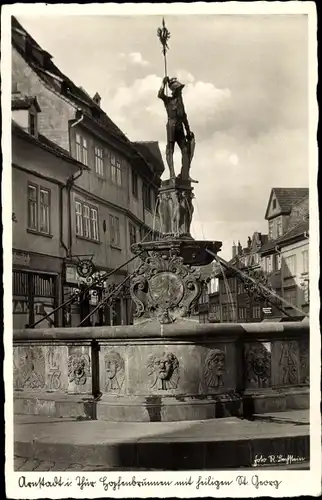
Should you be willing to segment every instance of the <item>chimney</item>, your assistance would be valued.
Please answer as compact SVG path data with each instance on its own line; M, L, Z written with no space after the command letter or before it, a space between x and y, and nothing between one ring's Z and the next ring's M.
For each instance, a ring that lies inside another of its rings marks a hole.
M101 96L96 92L93 98L94 102L100 107L101 103Z
M248 238L247 244L248 248L251 248L252 242L252 241L249 235Z
M237 248L235 242L233 242L232 251L232 258L235 258L237 254Z

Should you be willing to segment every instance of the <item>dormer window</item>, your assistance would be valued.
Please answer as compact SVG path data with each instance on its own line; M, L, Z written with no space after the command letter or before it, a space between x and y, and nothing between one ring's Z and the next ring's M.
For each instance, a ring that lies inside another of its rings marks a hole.
M37 121L38 114L41 110L37 100L35 97L23 96L19 94L14 94L12 101L12 118L21 128L34 137L38 137L38 119Z

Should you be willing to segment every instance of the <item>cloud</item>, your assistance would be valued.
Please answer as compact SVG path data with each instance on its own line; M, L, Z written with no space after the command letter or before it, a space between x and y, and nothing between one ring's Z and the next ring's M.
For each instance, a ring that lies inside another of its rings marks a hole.
M112 117L117 121L126 115L126 121L129 135L133 134L134 139L144 138L162 140L164 133L166 121L166 114L163 104L156 96L161 83L161 78L154 74L150 74L142 78L135 79L131 84L120 86L111 97L109 104ZM214 131L224 129L230 121L232 106L232 96L230 90L217 88L210 82L196 81L192 74L184 70L178 70L177 75L186 85L184 89L184 102L190 125L199 141L212 135ZM148 133L149 137L143 137Z
M132 52L128 54L122 53L119 54L120 59L122 59L128 62L133 65L140 66L144 67L149 65L150 64L148 61L143 58L140 52Z

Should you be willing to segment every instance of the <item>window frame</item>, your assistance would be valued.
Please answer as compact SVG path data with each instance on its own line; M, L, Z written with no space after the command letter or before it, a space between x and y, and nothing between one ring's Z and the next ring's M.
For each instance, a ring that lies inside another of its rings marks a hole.
M296 254L293 254L286 257L284 257L284 278L291 278L296 276L297 266ZM292 268L288 265L288 262L292 259L293 259L294 265L294 269L290 269Z
M51 234L51 190L42 186L39 186L39 232L42 234L47 234L47 235ZM48 222L48 231L44 230L41 229L41 225L42 207L46 207L47 209L47 213L48 219L47 224ZM47 193L48 197L48 202L47 204L41 201L41 194L42 192Z
M120 226L120 218L112 214L109 214L110 237L110 238L110 243L111 247L112 247L120 249L121 247ZM114 237L117 236L117 238Z
M132 168L132 175L131 179L132 187L132 194L135 199L138 199L138 176L137 172L135 172Z
M104 149L98 145L94 145L94 156L95 172L97 176L101 177L105 177L104 168ZM102 154L97 154L100 153Z
M76 237L90 241L96 243L100 243L99 226L99 212L98 207L91 204L85 201L75 198L75 206L74 204L75 212L75 231ZM96 219L92 217L92 213L96 213ZM80 208L80 211L77 211L77 204ZM85 213L88 209L88 213L85 217ZM78 232L78 226L82 230ZM80 223L77 223L79 219ZM85 227L88 229L85 231Z
M77 131L75 135L76 153L76 160L85 165L88 166L88 142L87 138L82 135L78 132ZM79 137L79 141L78 143L78 139Z
M148 184L144 182L142 187L143 193L143 199L144 209L149 211L152 212L152 202L151 198L152 198L151 192L151 188Z
M111 166L110 176L111 182L115 185L119 187L122 187L122 169L121 162L118 158L114 153L110 153L110 168Z
M131 246L137 243L137 229L135 225L130 221L129 222L129 231L130 249L131 247ZM134 241L132 241L133 239L133 235L134 237Z
M308 274L309 272L309 250L307 249L303 251L302 252L302 270L303 268L302 274Z
M51 189L35 183L31 181L27 181L27 231L36 233L40 235L51 236ZM46 227L46 230L42 229L41 224L41 211L42 206L47 207L48 227ZM32 202L35 208L35 226L31 226L30 221L30 206ZM41 202L41 192L47 193L48 197L48 204ZM35 200L31 200L29 193L30 188L34 189L36 196Z

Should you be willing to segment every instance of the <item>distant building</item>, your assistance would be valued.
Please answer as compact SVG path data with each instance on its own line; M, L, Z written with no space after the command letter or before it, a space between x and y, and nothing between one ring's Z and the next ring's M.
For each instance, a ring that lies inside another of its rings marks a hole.
M214 303L215 319L220 318L220 322L257 322L261 321L269 315L271 317L279 315L278 311L268 303L264 297L260 300L255 300L255 295L249 294L243 283L235 274L233 270L228 270L217 267L216 275L219 282L219 294L213 298ZM265 277L260 265L259 249L267 242L267 235L255 232L252 237L248 237L247 245L243 248L240 242L232 247L232 258L228 264L248 276L253 277L256 281L260 279L265 283ZM220 315L218 312L219 307Z
M19 249L31 257L31 248L38 250L39 259L58 254L63 261L63 267L55 270L59 275L59 292L54 304L60 304L69 298L76 290L81 292L86 279L79 275L77 268L81 260L91 260L95 269L94 278L119 267L132 257L131 245L143 239L154 238L160 225L156 210L156 198L164 167L158 143L154 142L132 143L101 108L101 98L97 92L92 98L59 70L52 60L52 56L41 47L13 16L12 21L12 75L14 120L18 127L32 137L36 132L40 142L33 154L37 157L39 148L46 143L52 149L73 160L76 168L73 176L69 175L71 168L60 174L62 167L57 167L57 175L52 170L53 161L39 162L35 159L38 177L51 176L55 182L63 184L67 199L60 212L56 212L56 205L51 207L53 220L60 217L64 240L58 241L58 248L53 249L56 239L41 232L34 233L28 232L28 241L32 239L32 243L25 244L27 226L16 226L15 233L20 232ZM55 321L66 326L77 326L108 292L110 285L118 285L137 265L135 261L113 273L104 286L93 286L88 294L82 295L79 303L65 309L63 318L57 317ZM132 322L132 301L126 291L114 300L112 305L97 311L86 324L127 324ZM27 181L22 184L13 183L13 198L14 206L24 201L28 188ZM49 203L57 203L54 194ZM16 139L13 145L17 156ZM19 225L18 210L12 210L17 216ZM39 198L44 195L39 191Z
M309 196L308 189L301 188L295 189L273 189L270 198L266 213L266 218L271 229L270 239L260 250L261 264L266 273L270 276L270 281L276 292L289 302L306 313L309 313ZM285 309L293 316L303 316L300 311L284 304ZM275 231L277 222L282 227L282 231Z
M268 234L254 233L252 237L248 237L247 245L243 247L239 242L232 247L232 257L228 265L251 277L256 281L260 280L262 284L286 300L289 304L277 300L273 305L264 297L249 293L240 279L235 275L234 271L215 264L208 273L208 285L204 289L199 306L199 316L201 322L257 322L265 320L282 319L287 317L278 306L282 307L293 319L301 318L304 314L309 312L309 193L307 188L272 188L265 216L268 223ZM209 286L210 280L218 280L218 289L210 291Z

